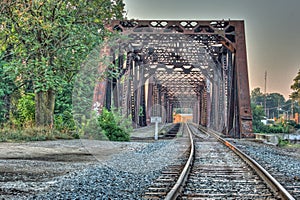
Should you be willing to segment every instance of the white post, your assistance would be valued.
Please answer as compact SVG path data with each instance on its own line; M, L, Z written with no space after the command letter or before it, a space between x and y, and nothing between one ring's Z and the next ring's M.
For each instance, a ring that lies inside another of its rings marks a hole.
M155 123L155 132L154 139L157 140L158 140L158 123L161 123L162 119L161 121L161 117L151 117L151 123Z
M155 138L153 139L158 140L158 121L156 121L155 124Z

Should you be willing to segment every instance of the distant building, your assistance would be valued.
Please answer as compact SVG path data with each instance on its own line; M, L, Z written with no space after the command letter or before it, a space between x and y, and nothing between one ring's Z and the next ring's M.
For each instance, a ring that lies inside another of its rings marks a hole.
M193 114L175 114L173 117L173 122L176 123L181 123L181 122L183 123L188 122L192 122L193 118Z

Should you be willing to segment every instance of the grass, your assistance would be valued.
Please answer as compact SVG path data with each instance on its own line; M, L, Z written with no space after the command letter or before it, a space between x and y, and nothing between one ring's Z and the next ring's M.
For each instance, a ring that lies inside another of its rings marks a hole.
M300 148L300 144L296 144L289 143L283 147L287 148Z
M285 147L291 144L290 143L288 140L282 140L280 137L278 145L280 147Z
M284 140L280 138L279 141L278 145L279 147L290 148L300 148L300 144L294 144L287 140Z
M292 146L296 148L300 148L300 144L293 144Z
M2 128L4 129L0 129L0 142L15 142L42 141L50 140L63 139L74 139L71 135L66 133L62 133L56 130L47 128L32 128L20 129L16 129Z

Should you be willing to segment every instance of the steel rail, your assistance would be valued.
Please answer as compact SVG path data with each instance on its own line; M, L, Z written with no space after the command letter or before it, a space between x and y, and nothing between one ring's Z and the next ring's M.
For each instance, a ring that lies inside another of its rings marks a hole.
M267 183L269 187L283 199L288 200L295 200L295 198L271 175L260 165L253 159L244 153L239 149L230 143L219 136L218 134L211 130L201 127L199 127L200 130L204 132L208 133L213 136L222 143L229 148L245 161L248 165L250 165L263 180Z
M187 127L187 128L189 135L191 145L190 154L188 159L177 181L170 191L168 193L165 198L165 200L172 200L176 199L181 192L182 189L186 181L192 166L194 158L195 147L194 146L194 142L191 131L190 130L187 124L184 125Z

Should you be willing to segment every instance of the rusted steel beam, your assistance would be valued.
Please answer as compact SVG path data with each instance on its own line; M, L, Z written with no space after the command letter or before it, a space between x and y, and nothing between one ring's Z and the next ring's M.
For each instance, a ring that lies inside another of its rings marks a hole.
M236 89L237 95L238 116L239 120L239 131L242 137L253 137L252 128L252 117L250 99L249 85L248 74L247 60L246 45L245 36L244 21L238 21L234 23L236 34L236 51L235 55L236 63L235 61L236 67L236 71L237 91Z

